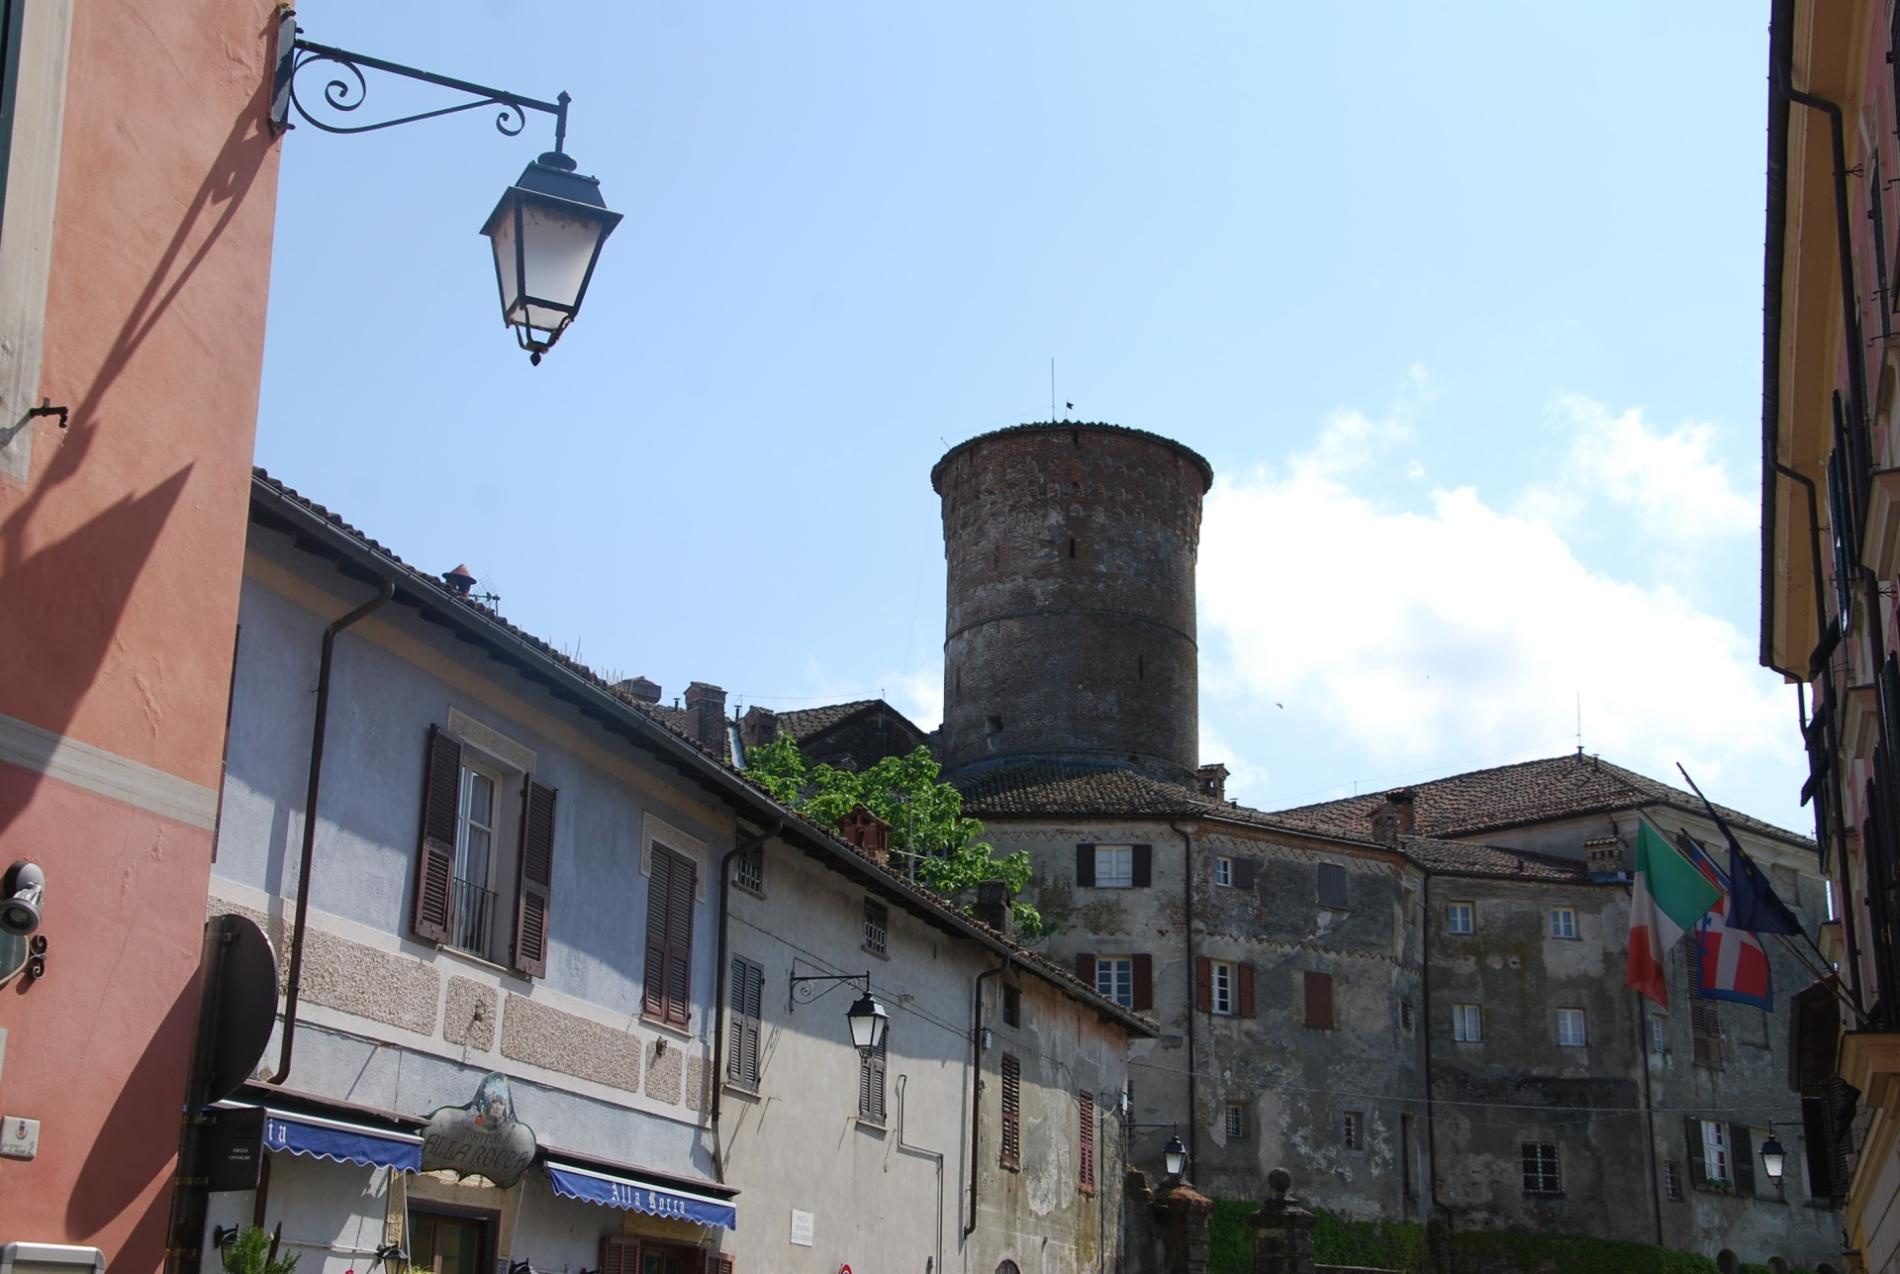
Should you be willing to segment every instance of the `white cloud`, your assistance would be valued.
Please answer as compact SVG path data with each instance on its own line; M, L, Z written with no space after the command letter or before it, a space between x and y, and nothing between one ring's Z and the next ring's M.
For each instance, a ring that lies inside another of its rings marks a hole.
M1573 395L1558 399L1550 409L1555 424L1570 436L1558 479L1528 488L1517 507L1522 514L1566 525L1576 520L1598 500L1629 510L1643 534L1676 546L1696 546L1724 536L1751 533L1759 523L1756 503L1733 483L1724 463L1715 455L1716 427L1706 422L1686 422L1666 432L1648 424L1637 407L1616 413L1600 402Z
M1780 684L1756 667L1752 642L1734 623L1695 607L1675 589L1620 580L1582 563L1548 516L1492 508L1472 488L1434 489L1421 510L1385 508L1351 487L1353 466L1330 460L1350 453L1353 440L1381 434L1356 414L1342 413L1328 421L1316 445L1279 469L1260 469L1218 482L1207 499L1199 571L1204 679L1245 697L1248 714L1275 735L1317 730L1373 766L1428 765L1557 752L1572 730L1580 691L1586 745L1661 778L1679 758L1713 782L1724 766L1745 761L1787 763L1796 751L1791 706ZM1691 536L1735 518L1734 495L1700 425L1657 435L1634 413L1596 415L1578 400L1578 453L1587 463L1569 498L1627 504L1668 533ZM1693 498L1715 521L1677 519L1675 501ZM1619 441L1642 452L1628 464L1607 453Z

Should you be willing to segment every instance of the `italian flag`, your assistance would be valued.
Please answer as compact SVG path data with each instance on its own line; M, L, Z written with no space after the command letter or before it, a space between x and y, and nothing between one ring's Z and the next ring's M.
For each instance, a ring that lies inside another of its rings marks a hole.
M1638 831L1629 930L1627 985L1666 1009L1668 1001L1664 956L1709 910L1720 897L1720 890L1646 822L1641 822Z

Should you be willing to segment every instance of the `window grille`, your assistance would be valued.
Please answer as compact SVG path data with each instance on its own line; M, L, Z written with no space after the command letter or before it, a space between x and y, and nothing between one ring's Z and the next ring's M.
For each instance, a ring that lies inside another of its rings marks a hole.
M886 955L888 946L888 910L884 905L867 899L864 904L863 917L863 948L875 954Z
M1226 1108L1224 1125L1225 1135L1231 1141L1244 1139L1246 1126L1244 1103L1230 1103Z
M1523 1191L1527 1194L1558 1194L1562 1193L1557 1144L1549 1142L1522 1142L1521 1147L1523 1178Z
M734 862L733 871L733 884L755 894L763 894L763 848L756 848L737 857Z

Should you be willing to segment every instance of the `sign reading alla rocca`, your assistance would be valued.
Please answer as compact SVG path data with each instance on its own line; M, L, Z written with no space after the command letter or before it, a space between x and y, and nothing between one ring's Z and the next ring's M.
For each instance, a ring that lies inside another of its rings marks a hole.
M533 1161L538 1147L532 1128L516 1119L507 1077L492 1072L483 1079L473 1099L465 1105L441 1107L434 1111L423 1131L422 1171L448 1170L462 1176L478 1175L503 1188L515 1184Z

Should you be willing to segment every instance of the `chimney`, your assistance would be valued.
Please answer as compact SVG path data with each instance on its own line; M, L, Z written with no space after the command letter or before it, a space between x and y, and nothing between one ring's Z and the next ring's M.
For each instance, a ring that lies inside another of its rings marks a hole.
M659 704L661 697L661 686L642 675L616 683L613 688L635 700L650 704Z
M477 582L465 564L456 566L452 571L443 573L442 578L456 595L465 598L470 596L473 587Z
M855 847L865 856L881 866L888 864L888 824L860 804L839 820L838 826L841 836Z
M1013 912L1009 889L1005 881L993 879L980 882L977 887L975 903L972 910L975 919L1013 941Z
M1408 788L1387 792L1382 803L1371 811L1369 817L1372 824L1373 840L1380 845L1395 846L1401 836L1413 836L1415 827L1414 792Z
M1398 835L1409 836L1415 834L1415 792L1410 789L1401 789L1387 793L1387 800L1396 811L1398 818Z
M779 736L778 715L772 710L755 706L746 711L741 723L741 736L743 744L748 748L771 742Z
M1196 772L1199 793L1216 801L1225 799L1225 784L1230 772L1224 764L1214 763L1200 766Z
M1592 881L1600 883L1614 882L1624 879L1622 845L1615 835L1589 839L1584 842L1588 873Z
M696 681L690 683L685 693L685 706L687 715L686 732L706 749L716 755L725 755L725 692L721 687Z

